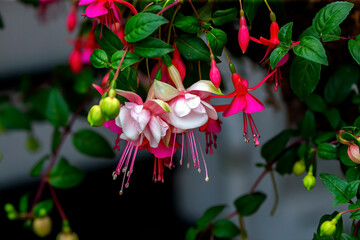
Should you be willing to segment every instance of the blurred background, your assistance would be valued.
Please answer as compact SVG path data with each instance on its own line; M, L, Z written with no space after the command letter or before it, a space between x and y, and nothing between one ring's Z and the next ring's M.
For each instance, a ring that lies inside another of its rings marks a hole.
M113 181L111 174L114 170L121 155L124 144L113 159L92 158L83 155L74 148L70 136L65 142L60 154L68 159L70 163L86 171L86 177L78 187L67 190L57 190L59 199L74 231L83 239L184 239L186 230L196 222L206 209L214 205L224 204L228 206L221 216L225 216L235 210L233 203L238 196L246 194L262 171L254 164L264 162L260 155L260 147L254 147L253 143L244 143L242 135L242 117L238 115L223 119L222 132L218 134L217 147L213 155L205 155L210 182L204 182L204 171L200 174L192 167L180 166L177 161L174 170L165 169L165 183L152 182L153 157L144 151L138 154L129 188L122 197L118 195L122 180ZM29 78L36 84L43 82L61 64L67 64L69 55L73 48L72 42L76 37L76 33L68 34L66 27L66 20L70 7L69 1L60 1L48 5L45 15L31 5L13 1L0 1L0 12L4 26L0 31L0 96L10 95L15 103L19 101L18 96L25 78ZM255 215L244 219L249 240L275 239L280 240L298 240L311 239L320 218L324 214L333 212L331 195L317 177L317 186L313 191L307 191L302 184L302 177L275 175L279 190L279 206L274 215L269 216L275 200L274 191L268 174L256 189L267 194L267 199ZM51 150L52 127L47 123L39 121L32 125L32 135L40 144L39 151L29 152L26 147L29 131L5 131L0 134L0 150L2 157L0 164L0 207L9 201L16 206L21 196L28 192L33 199L39 184L39 178L32 178L29 173L35 163ZM260 143L264 143L282 130L291 126L297 122L302 114L302 106L293 99L287 99L286 91L290 91L286 76L281 89L274 93L271 85L258 89L254 94L267 106L264 111L252 115L261 134ZM229 36L228 52L237 70L253 86L265 76L267 71L257 63L265 51L251 43L247 54L243 57L237 44L237 31L233 31L233 38ZM323 6L315 1L308 2L300 1L285 6L279 4L278 21L280 26L290 21L294 21L294 36L298 36L308 26L317 9ZM0 210L1 239L16 239L22 237L29 239L38 239L31 231L23 227L23 221L9 221L4 211ZM253 27L257 31L249 32L257 37L268 32L269 23L265 8L261 7L259 11L260 17L254 21ZM341 177L337 161L318 161L320 172L332 173ZM53 230L51 235L44 239L53 239L61 229L61 218L54 209L52 216L53 222ZM225 87L232 83L226 61L219 65ZM112 145L117 135L103 127L94 129L103 135ZM85 117L79 117L73 127L73 131L85 128L90 128ZM309 22L298 21L306 18L300 14L308 15ZM230 6L237 7L238 3L225 2ZM46 188L43 198L51 196ZM229 24L228 30L239 27ZM83 17L78 17L78 21L84 21ZM78 16L84 12L79 9ZM237 224L236 216L232 220ZM201 144L205 148L205 140Z

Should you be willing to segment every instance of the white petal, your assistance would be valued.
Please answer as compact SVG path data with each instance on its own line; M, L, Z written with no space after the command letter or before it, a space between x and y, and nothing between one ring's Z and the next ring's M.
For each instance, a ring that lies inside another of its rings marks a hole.
M176 98L174 102L170 104L170 106L172 110L177 116L182 117L183 117L190 113L191 109L188 106L184 97Z
M185 94L186 104L192 109L197 108L199 105L201 100L200 97L197 96L192 94L187 93Z
M218 119L218 115L216 111L213 106L205 101L201 101L201 104L204 106L209 117L210 118L216 120Z
M168 116L171 125L178 129L185 130L196 128L201 126L205 124L208 120L208 115L205 113L199 113L192 111L192 112L184 117L179 117L175 114L173 113L169 113Z
M123 134L125 134L127 138L132 139L130 140L136 141L138 138L140 133L138 132L139 124L131 117L130 110L126 108L122 107L120 110L120 115L119 113L120 119L120 124L123 130Z
M191 111L193 111L199 113L206 113L206 111L205 107L201 104L199 104L198 107L197 107Z

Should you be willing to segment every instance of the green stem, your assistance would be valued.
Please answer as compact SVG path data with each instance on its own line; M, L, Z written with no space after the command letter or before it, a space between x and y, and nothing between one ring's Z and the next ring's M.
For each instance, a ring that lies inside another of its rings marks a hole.
M277 186L275 177L274 172L272 169L271 172L270 170L271 178L274 190L275 197L275 201L272 209L270 214L271 214L272 217L275 213L278 205L279 199L279 195Z
M264 0L264 1L268 8L270 12L273 12L270 6L267 1L268 0Z
M169 45L170 41L171 35L171 30L173 26L174 19L177 13L181 7L181 5L178 5L177 8L176 8L171 20L169 27L167 42Z

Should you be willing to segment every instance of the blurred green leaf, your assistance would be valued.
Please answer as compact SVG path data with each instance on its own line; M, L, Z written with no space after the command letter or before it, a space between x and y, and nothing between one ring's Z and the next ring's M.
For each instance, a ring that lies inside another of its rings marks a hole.
M325 115L330 123L331 126L335 131L339 125L341 121L341 118L339 110L336 108L331 108L331 109L326 111L325 114Z
M300 123L300 134L303 138L307 140L314 136L316 132L316 125L314 113L309 110L307 110L303 118Z
M265 201L266 197L266 195L262 193L258 192L256 192L252 194L247 194L240 197L235 200L234 204L236 208L239 215L242 216L249 216L253 214L260 208L261 204Z
M296 149L295 148L291 148L288 150L280 157L279 158L276 163L276 167L275 169L279 174L283 175L287 174L291 174L293 170L293 166L297 159L296 153Z
M156 38L149 37L147 38L134 44L135 48L134 49L134 53L141 57L148 58L154 58L161 57L170 52L174 51L174 49L172 46L161 40Z
M69 116L69 108L63 96L58 88L54 88L50 90L50 91L47 102L45 111L45 115L48 121L56 127L63 126L67 124Z
M325 142L331 139L336 137L336 132L319 132L314 141L316 143L314 144L319 144L323 142Z
M243 1L244 11L249 21L250 25L251 26L256 14L258 9L262 2L258 0L245 0Z
M80 169L69 164L67 160L65 158L61 158L59 162L51 171L49 177L49 183L54 187L63 189L70 188L74 187L81 183L85 176L85 172Z
M212 16L212 22L215 24L213 25L219 26L229 22L233 22L236 19L238 11L236 8L231 8L229 9L223 10L219 10L215 12L214 13Z
M345 190L345 194L347 195L348 199L351 199L355 197L358 191L359 185L360 184L360 180L355 180L357 181L353 181L348 184Z
M327 106L325 102L322 97L318 95L313 93L314 94L312 94L306 98L305 102L309 109L313 111L322 113L326 111Z
M194 16L184 16L183 14L179 13L176 16L174 23L174 27L175 26L179 28L183 31L185 32L194 34L200 31L200 24L198 19Z
M347 146L344 145L339 148L339 157L342 163L347 166L356 166L357 164L352 161L349 157L347 152L348 146Z
M36 204L33 210L33 214L37 217L42 217L40 213L44 211L41 209L44 209L48 215L52 210L54 203L52 199L48 199L43 201L42 201Z
M360 65L360 35L358 35L354 41L354 39L350 39L348 43L348 47L351 54L354 60Z
M89 89L91 89L94 78L94 73L92 70L88 69L83 69L81 72L75 75L75 80L74 89L77 93L82 94L88 93L89 91Z
M185 240L194 240L196 239L197 233L198 232L195 228L191 227L187 230L185 238Z
M216 221L213 226L213 233L215 237L220 238L232 238L240 234L240 229L233 223L228 220L224 219L219 219L221 220Z
M346 178L348 182L352 182L355 181L360 180L360 169L357 165L354 167L350 167L346 172Z
M26 130L30 130L31 126L30 127L30 122L28 118L25 114L15 107L9 106L3 106L0 110L0 126L8 130L22 130L22 129Z
M336 159L337 157L337 149L335 145L327 143L320 143L322 144L318 145L317 152L318 156L323 159L325 160L329 160Z
M206 210L202 217L198 219L196 224L199 231L204 231L214 218L215 218L223 211L226 206L224 205L218 205L220 206L215 206L210 208Z
M292 32L293 22L290 22L281 27L278 34L278 39L279 37L280 42L283 42L289 45L293 44L292 43Z
M202 39L199 38L195 36L184 34L181 34L176 42L177 47L180 52L186 59L190 61L199 60L206 61L210 62L210 52L207 46Z
M45 163L45 161L49 159L49 155L46 155L44 156L38 160L39 161L35 164L30 172L30 176L33 177L37 177L41 175L44 163Z
M287 129L283 131L274 137L264 144L261 150L261 154L264 159L268 162L272 161L276 157L285 149L286 145L290 138L293 134L292 130Z
M28 210L28 206L29 194L25 194L20 198L19 205L19 212L22 213L26 213Z

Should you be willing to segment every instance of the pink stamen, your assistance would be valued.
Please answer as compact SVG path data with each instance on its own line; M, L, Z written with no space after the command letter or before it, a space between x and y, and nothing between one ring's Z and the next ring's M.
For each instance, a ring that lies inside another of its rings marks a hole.
M197 130L194 130L196 135L196 136L199 146L200 151L202 158L205 170L206 176L205 181L209 181L208 173L207 168L207 167L203 153L200 142L198 135L199 134L195 131Z
M134 153L133 156L130 168L128 172L128 176L129 174L125 187L128 188L129 184L129 182L131 175L133 171L133 168L135 160L139 145L140 141L140 137L137 142L136 148Z
M191 152L191 154L193 161L194 168L196 168L196 160L193 147L192 140L192 139L189 133L187 133L187 135L188 139Z
M182 165L183 161L183 157L184 143L184 131L182 134L182 143L181 152L180 165Z
M174 130L174 136L172 149L171 156L170 167L169 165L170 169L173 165L173 158L174 152L176 141L176 127Z
M195 139L194 135L193 130L190 130L189 133L190 133L193 140L194 147L196 155L198 167L199 174L201 172L199 158L197 148Z

